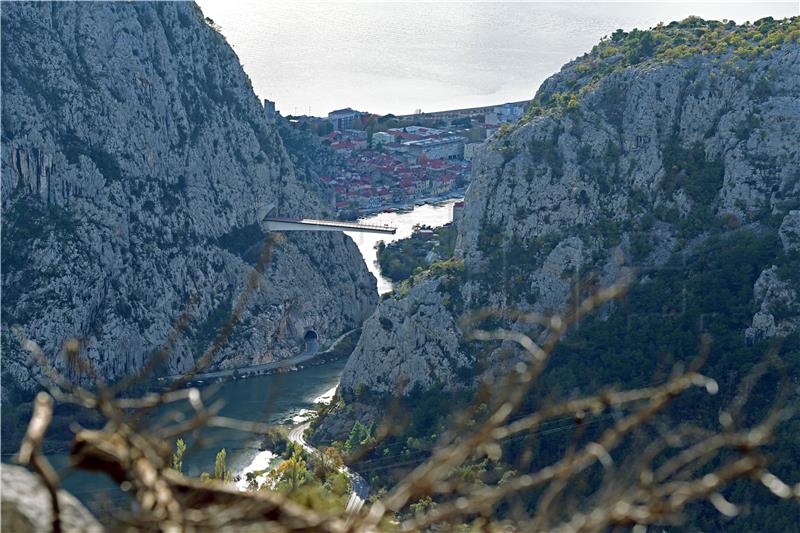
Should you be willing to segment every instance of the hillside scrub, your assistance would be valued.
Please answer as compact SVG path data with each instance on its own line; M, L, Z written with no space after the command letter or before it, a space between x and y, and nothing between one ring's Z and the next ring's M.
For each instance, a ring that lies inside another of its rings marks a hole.
M569 112L577 109L580 97L597 86L601 80L612 73L631 67L647 64L670 63L686 59L696 60L708 56L715 56L714 60L723 62L726 68L746 71L748 63L757 57L768 55L783 44L800 43L800 16L778 20L767 17L754 22L738 25L731 21L719 21L707 20L697 17L689 17L680 22L662 23L649 30L635 29L629 32L618 29L593 47L591 51L565 66L561 73L568 75L567 84L571 89L565 92L538 93L530 105L522 121L527 121L548 112ZM769 80L764 80L760 88L762 92L769 90Z
M429 253L435 254L436 260L446 260L453 256L455 245L456 231L452 223L442 227L433 229L433 237L423 237L418 231L408 238L393 242L387 245L381 242L378 247L378 260L382 274L395 282L401 281L410 278L418 269L423 270L430 264L425 260ZM422 227L418 230L430 229Z

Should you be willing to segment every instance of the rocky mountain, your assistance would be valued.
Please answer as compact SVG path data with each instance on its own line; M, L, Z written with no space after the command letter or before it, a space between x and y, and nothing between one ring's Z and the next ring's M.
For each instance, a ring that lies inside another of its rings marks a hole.
M743 347L774 337L795 334L800 326L798 235L800 195L800 18L740 25L693 18L643 31L618 31L543 83L524 119L489 140L475 164L463 214L457 221L459 233L456 258L434 266L383 301L364 327L361 339L346 368L341 383L344 396L433 390L452 391L468 387L484 368L494 368L499 350L481 356L465 339L457 321L464 313L492 306L547 313L567 311L579 285L584 292L636 274L633 294L648 303L636 311L639 317L682 317L696 347L697 330L719 319L721 332ZM716 259L739 249L732 258L743 266L726 281L705 280L705 273L730 267ZM668 352L677 348L655 337L640 347L646 351L662 344ZM684 288L689 304L668 300ZM644 297L658 289L651 302ZM626 348L639 354L639 345Z
M272 203L282 216L323 215L326 205L313 190L322 188L308 169L297 172L274 119L266 116L232 48L196 5L187 2L123 3L10 3L2 9L2 270L3 397L34 388L39 371L21 347L14 327L39 344L54 365L64 369L63 342L75 336L89 362L108 380L142 369L144 362L177 332L162 374L188 370L211 343L231 312L258 260L264 237L257 223L259 209ZM316 332L323 343L360 324L377 303L375 284L352 241L341 234L288 234L280 241L231 338L213 362L220 367L263 362L296 354L308 329Z

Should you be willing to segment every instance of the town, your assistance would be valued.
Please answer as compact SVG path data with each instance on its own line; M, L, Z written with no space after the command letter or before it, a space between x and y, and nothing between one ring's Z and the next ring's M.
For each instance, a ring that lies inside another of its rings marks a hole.
M521 101L492 106L405 115L377 115L348 108L332 111L326 117L286 116L292 127L313 133L336 153L337 157L331 173L319 177L334 190L336 211L343 218L352 218L374 211L401 209L411 205L461 195L468 184L472 160L477 148L506 124L515 122L521 118L529 102ZM275 114L275 104L265 99L265 109L268 114Z

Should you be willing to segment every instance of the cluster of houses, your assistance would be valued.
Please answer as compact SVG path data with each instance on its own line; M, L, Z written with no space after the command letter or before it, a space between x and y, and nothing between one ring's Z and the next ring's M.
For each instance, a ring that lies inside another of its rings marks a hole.
M471 164L463 159L467 138L451 134L443 130L412 125L402 128L376 132L370 136L365 130L345 128L335 130L321 137L341 158L343 164L337 175L321 177L335 190L337 210L372 210L382 207L406 204L424 198L442 196L452 191L466 186ZM345 120L339 115L335 122L342 125L352 125L351 119Z
M388 115L398 127L383 129L374 127L377 117L351 108L339 109L328 114L327 119L312 117L293 117L290 123L311 125L340 157L342 162L332 175L322 177L335 191L336 203L338 210L369 210L411 203L423 199L446 195L451 191L465 187L469 178L471 160L485 139L491 137L503 123L516 122L521 117L528 102L518 102L501 105L404 116ZM433 124L438 127L425 127L419 123ZM451 129L444 129L448 123Z
M412 163L405 159L392 154L373 150L365 150L358 152L352 152L344 160L344 164L336 175L321 176L321 180L333 187L336 197L336 206L338 210L372 210L387 206L408 204L419 199L446 195L450 191L464 187L469 177L470 163L462 160L424 159Z

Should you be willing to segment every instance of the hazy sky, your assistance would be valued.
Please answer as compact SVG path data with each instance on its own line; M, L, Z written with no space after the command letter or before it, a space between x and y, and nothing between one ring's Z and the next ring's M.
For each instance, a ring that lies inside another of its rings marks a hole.
M200 0L204 13L215 21L240 58L258 96L274 100L282 114L323 114L345 106L378 113L405 113L494 104L531 98L540 83L566 62L589 50L600 38L618 29L645 28L691 15L742 22L768 16L779 18L800 14L800 2L604 2L539 3L471 2L349 2L291 2L248 0Z

